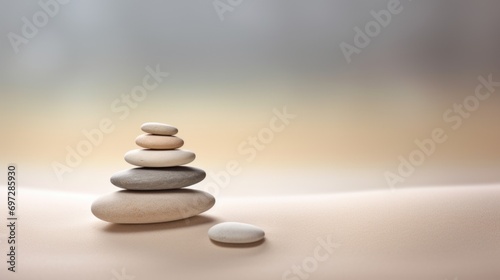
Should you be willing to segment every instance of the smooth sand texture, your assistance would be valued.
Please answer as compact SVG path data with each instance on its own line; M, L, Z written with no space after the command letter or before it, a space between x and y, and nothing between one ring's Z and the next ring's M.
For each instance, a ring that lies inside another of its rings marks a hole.
M89 206L97 196L60 192L36 191L25 188L20 189L18 273L8 273L4 263L0 271L0 279L116 279L115 274L135 275L135 279L282 279L283 275L290 277L291 268L313 261L316 250L323 259L307 279L373 279L378 280L467 279L500 280L500 185L490 186L471 185L450 187L319 195L243 198L217 198L217 204L210 210L187 221L146 225L114 225L99 220L90 213ZM267 231L265 240L257 246L220 246L207 239L207 231L211 226L224 221L238 221L258 225ZM6 252L6 227L0 227L0 252ZM329 253L321 246L329 238L338 244ZM0 218L5 219L5 211L0 211Z
M135 140L135 142L138 146L149 149L176 149L182 147L184 143L183 139L175 136L165 136L149 134L143 134L138 136Z

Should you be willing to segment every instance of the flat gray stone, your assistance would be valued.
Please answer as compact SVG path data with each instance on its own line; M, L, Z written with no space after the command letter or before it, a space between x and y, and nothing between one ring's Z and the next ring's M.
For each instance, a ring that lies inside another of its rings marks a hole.
M154 190L177 189L187 187L202 181L206 176L206 172L198 168L183 166L177 166L175 167L153 168L135 168L121 171L112 175L110 180L112 184L118 187L130 190Z
M215 198L211 195L202 191L187 189L178 189L174 190L152 191L136 191L124 190L108 194L101 197L94 201L91 207L92 213L98 218L107 222L123 224L141 224L167 222L172 221L189 218L208 210L215 204Z

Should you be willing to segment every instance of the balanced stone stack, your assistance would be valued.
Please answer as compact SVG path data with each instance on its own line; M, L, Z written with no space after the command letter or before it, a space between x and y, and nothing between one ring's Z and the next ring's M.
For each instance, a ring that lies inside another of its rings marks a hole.
M174 136L178 132L177 128L166 124L156 123L145 123L140 127L146 134L141 135L136 138L136 144L143 148L129 151L125 155L125 161L140 167L118 172L111 177L111 183L123 190L106 195L96 200L91 207L92 212L97 218L112 223L131 224L157 223L185 219L197 215L211 208L215 203L215 198L211 195L202 191L184 188L200 182L206 177L206 173L200 169L192 167L182 166L191 162L195 159L195 153L179 149L185 144L181 138Z

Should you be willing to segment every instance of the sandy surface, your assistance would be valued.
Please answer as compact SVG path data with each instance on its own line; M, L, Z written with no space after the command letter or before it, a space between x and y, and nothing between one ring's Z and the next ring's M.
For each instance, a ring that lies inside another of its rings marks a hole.
M227 197L219 199L214 208L202 215L186 221L148 225L113 225L99 220L90 213L90 204L98 196L81 194L45 191L23 188L19 194L18 247L17 273L8 273L5 262L0 270L0 279L262 279L483 279L500 279L500 185L448 188L431 188L321 195L249 198ZM211 226L221 221L237 221L255 224L266 230L266 240L260 244L240 247L222 246L209 241L206 233ZM6 229L1 227L1 253L6 252Z

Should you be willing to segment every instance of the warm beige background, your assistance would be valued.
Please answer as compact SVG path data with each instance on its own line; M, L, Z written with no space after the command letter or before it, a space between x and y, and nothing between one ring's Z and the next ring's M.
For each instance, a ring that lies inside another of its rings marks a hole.
M268 125L273 109L285 107L297 118L264 149L254 161L245 163L245 168L253 177L264 169L278 175L262 189L277 193L274 186L286 185L274 181L293 177L292 182L308 177L314 183L306 188L298 185L288 188L292 193L315 192L316 187L336 192L337 186L331 181L353 182L340 188L357 190L385 185L381 173L397 168L399 155L408 155L415 147L414 140L428 137L434 127L442 127L450 136L405 185L463 182L462 173L470 168L496 169L500 163L498 120L500 116L498 92L482 103L458 131L453 131L443 120L443 112L475 92L479 76L493 75L493 80L500 80L497 31L500 24L497 14L499 4L495 1L470 2L464 1L402 2L403 11L348 64L339 46L342 42L353 43L354 27L362 27L373 19L369 11L385 9L387 1L297 1L260 1L241 4L220 21L211 1L123 2L77 1L61 7L60 12L15 54L7 37L1 40L0 87L1 164L17 163L23 173L22 181L30 186L65 191L93 190L96 194L114 171L129 167L121 159L126 150L135 148L133 140L140 133L139 126L145 121L162 121L178 126L188 148L199 155L195 164L209 171L218 172L232 159L244 162L245 158L237 152L238 145ZM60 182L50 164L65 161L67 147L74 147L84 138L81 131L95 129L103 118L111 118L116 129ZM170 75L122 120L110 108L111 104L139 84L147 73L144 67L157 65ZM2 3L0 30L3 34L22 32L22 17L29 17L40 9L37 1ZM457 181L447 175L439 181L426 182L427 175L438 167L445 169L444 173L459 176ZM481 181L499 181L500 177L487 170L475 179ZM301 176L303 169L314 175Z

